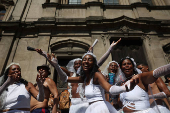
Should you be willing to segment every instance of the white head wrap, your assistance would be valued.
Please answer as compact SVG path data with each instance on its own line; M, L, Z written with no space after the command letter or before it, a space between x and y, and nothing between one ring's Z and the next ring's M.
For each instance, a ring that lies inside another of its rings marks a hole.
M136 67L136 63L133 58L131 58L128 56L124 59L128 58L126 59L131 59L133 64L134 64L134 69L137 73L138 74L142 73L143 72ZM126 78L127 79L125 75L122 71L121 69L120 74ZM133 75L132 74L132 76L133 76Z
M83 59L86 55L90 55L94 57L93 58L96 60L96 64L97 64L97 60L96 56L92 53L90 52L88 52L84 54L82 58Z
M13 63L15 62L12 63L6 67L6 68L3 75L0 77L0 86L4 84L5 80L4 81L5 77L6 76L8 75L5 75L7 70L13 65L18 65L20 67L19 63ZM0 109L4 109L2 108L4 107L7 94L7 91L6 90L4 91L3 92L0 96Z
M108 62L110 63L106 66L104 71L103 72L103 73L105 76L108 75L108 71L109 65L113 62L117 64L118 68L117 73L115 73L116 77L115 75L115 84L120 83L118 82L122 82L126 80L126 76L125 78L124 74L121 74L121 70L119 66L118 62L114 61L110 61L112 62Z
M117 64L118 68L119 71L120 69L119 65L116 61L113 61L109 62L109 63L105 68L103 72L103 73L105 76L108 75L108 69L111 63L113 63L113 62ZM117 73L116 72L116 74L117 74Z
M83 59L78 58L74 59L70 61L69 62L66 67L67 67L67 70L71 72L76 73L75 69L74 68L74 62L79 60L83 61L81 60Z

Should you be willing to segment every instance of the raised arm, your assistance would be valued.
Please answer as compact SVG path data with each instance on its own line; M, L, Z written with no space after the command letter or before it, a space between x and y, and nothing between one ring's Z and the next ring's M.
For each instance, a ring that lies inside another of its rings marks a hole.
M8 86L12 84L16 81L19 81L17 80L21 78L18 76L16 75L18 74L14 74L12 75L8 75L8 78L7 79L1 87L0 85L0 96L2 94L5 89L7 89Z
M109 56L111 52L111 51L116 44L120 42L121 38L116 42L114 44L114 40L107 51L100 59L97 63L99 67L104 63Z
M164 76L170 74L170 64L169 64L162 66L152 71L139 74L144 85L147 85L152 83L156 81L159 77Z
M42 76L38 74L36 80L39 90L36 89L33 84L29 82L27 86L26 85L26 89L29 90L27 91L31 93L33 97L37 99L38 101L43 102L44 100L44 88L43 84L45 80L46 79Z
M62 81L66 82L67 80L67 75L60 67L58 63L58 61L54 54L51 55L53 56L51 56L45 52L40 49L36 49L36 50L40 55L44 56L51 65L56 69L59 76Z

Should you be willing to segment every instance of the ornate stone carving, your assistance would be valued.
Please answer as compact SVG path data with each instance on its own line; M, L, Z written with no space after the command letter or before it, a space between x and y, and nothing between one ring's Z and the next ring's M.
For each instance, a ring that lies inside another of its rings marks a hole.
M130 31L129 27L125 26L122 27L118 30L124 33L128 33Z
M167 44L162 47L165 54L166 55L164 55L166 60L167 60L168 63L170 63L170 43Z
M151 40L151 36L150 38L149 35L143 35L142 34L141 39L145 40L146 39Z
M107 40L111 37L107 34L108 35L101 34L101 38L105 47L106 43L106 39Z

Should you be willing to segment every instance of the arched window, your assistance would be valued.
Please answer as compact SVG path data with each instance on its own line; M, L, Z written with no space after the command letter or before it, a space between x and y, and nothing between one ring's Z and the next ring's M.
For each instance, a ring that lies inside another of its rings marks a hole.
M81 0L69 0L69 4L81 4Z
M81 58L84 54L85 53L87 52L89 47L90 47L90 45L82 41L75 40L71 39L66 39L68 40L57 41L57 42L50 45L51 51L51 53L53 53L57 56L58 62L60 66L65 67L67 65L69 61L75 58ZM63 82L59 79L59 75L58 77L57 74L56 70L54 70L54 75L53 80L56 82L58 89L59 90L63 88L67 89L67 83Z
M151 5L153 5L152 0L142 0L142 3L147 3Z
M0 9L0 21L2 21L4 16L6 12L6 10L4 9Z
M119 0L104 0L104 4L107 5L119 5Z

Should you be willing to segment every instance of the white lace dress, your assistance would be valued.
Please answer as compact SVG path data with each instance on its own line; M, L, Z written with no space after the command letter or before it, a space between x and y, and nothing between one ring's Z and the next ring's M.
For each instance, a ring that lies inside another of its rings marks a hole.
M117 113L117 111L110 103L105 100L104 89L99 85L94 85L93 83L93 79L91 79L90 84L86 86L85 87L85 95L87 99L88 102L93 104L90 104L85 113Z

